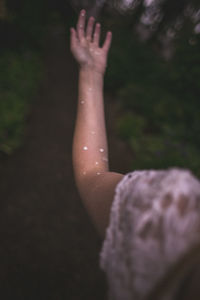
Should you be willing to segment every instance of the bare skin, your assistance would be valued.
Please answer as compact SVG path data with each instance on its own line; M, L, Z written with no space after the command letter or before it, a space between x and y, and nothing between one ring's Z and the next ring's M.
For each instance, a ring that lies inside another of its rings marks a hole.
M86 32L85 33L86 14L86 10L81 10L77 24L77 30L71 27L71 49L74 56L81 68L87 67L86 68L98 73L104 75L106 67L107 61L107 56L111 45L112 35L111 31L107 32L105 41L102 47L103 48L99 47L100 34L101 30L101 24L97 23L94 30L94 36L93 33L93 29L95 21L94 17L90 17L87 26Z
M90 17L85 31L86 15L86 11L81 9L76 28L71 28L71 51L79 66L78 104L77 113L73 143L73 165L76 184L81 197L86 208L93 221L101 235L104 236L105 231L108 221L110 208L113 198L115 186L121 179L123 175L109 171L108 156L108 150L104 112L103 87L104 74L106 70L108 53L111 45L112 36L112 32L107 32L105 40L101 48L99 45L101 26L98 22L94 28L95 19ZM102 197L105 200L103 205Z

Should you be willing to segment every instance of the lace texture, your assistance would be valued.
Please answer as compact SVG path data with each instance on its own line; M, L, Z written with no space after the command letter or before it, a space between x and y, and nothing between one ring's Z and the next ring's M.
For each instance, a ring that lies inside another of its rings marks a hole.
M173 168L166 170L152 170L136 171L126 174L118 184L115 191L115 196L111 208L109 225L106 232L106 236L100 254L100 269L105 270L109 288L108 295L109 300L131 300L135 299L140 300L144 299L161 278L175 262L193 246L200 241L200 182L189 170ZM173 291L168 291L168 295L162 299L173 299Z

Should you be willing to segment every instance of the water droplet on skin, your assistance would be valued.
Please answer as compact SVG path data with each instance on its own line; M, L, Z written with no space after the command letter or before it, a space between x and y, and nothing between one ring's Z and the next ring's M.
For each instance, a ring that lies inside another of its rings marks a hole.
M99 175L102 173L98 172L95 174Z
M81 28L83 28L83 25L78 26Z
M88 147L86 146L83 147L84 150L88 150Z
M104 157L103 156L102 160L107 162L108 160L108 158Z
M81 104L84 104L84 101L81 101Z
M83 175L86 175L86 172L83 172Z
M100 163L98 162L94 163L97 165Z
M104 149L102 148L99 149L100 152L104 152Z

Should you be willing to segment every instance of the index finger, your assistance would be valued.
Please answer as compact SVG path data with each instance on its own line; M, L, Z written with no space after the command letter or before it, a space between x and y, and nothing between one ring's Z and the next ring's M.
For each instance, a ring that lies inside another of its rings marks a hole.
M77 32L79 40L80 40L85 37L85 32L84 34L85 26L85 18L86 12L83 8L80 12L77 24Z

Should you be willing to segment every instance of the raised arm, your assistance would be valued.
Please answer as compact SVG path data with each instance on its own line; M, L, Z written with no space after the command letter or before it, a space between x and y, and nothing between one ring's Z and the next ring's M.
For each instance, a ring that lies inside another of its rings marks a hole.
M80 12L76 30L71 27L71 50L80 67L79 72L79 83L77 116L73 142L73 165L76 184L82 199L87 210L99 232L103 235L108 222L109 210L113 199L115 187L123 175L112 172L109 172L107 139L104 112L103 89L103 81L107 63L107 57L111 42L112 36L111 32L107 32L106 38L102 47L99 46L100 34L100 24L96 23L93 36L93 30L95 19L90 16L85 33L85 28L86 10Z

